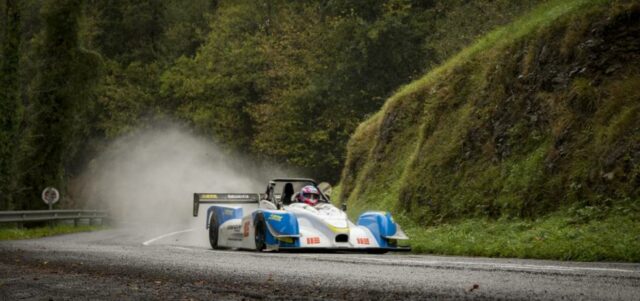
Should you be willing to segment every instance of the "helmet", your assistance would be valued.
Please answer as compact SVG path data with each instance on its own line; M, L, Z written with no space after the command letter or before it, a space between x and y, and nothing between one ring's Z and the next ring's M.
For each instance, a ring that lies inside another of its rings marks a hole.
M320 198L320 195L316 187L315 187L311 185L308 185L303 187L298 195L298 200L299 202L303 202L309 205L313 206L317 204Z

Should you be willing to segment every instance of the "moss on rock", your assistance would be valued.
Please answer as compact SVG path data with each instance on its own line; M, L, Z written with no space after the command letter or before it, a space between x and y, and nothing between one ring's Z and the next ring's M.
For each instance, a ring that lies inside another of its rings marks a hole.
M380 112L361 125L351 139L341 184L341 200L349 202L352 212L361 208L391 208L422 224L432 224L447 220L477 216L534 218L568 206L604 205L618 199L640 199L640 95L637 88L640 84L640 4L634 1L575 0L571 1L552 1L512 24L494 31L438 68L406 87L390 98Z

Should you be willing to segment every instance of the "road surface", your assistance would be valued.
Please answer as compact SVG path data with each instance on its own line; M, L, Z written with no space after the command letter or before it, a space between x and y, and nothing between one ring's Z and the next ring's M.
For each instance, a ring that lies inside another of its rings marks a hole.
M255 300L259 299L342 300L506 299L549 300L640 300L640 264L620 263L589 263L510 259L499 259L399 254L371 255L366 254L266 253L239 251L213 251L206 245L206 232L199 230L134 226L122 228L29 240L0 242L0 300L62 300L75 299L142 300L164 299L181 300Z

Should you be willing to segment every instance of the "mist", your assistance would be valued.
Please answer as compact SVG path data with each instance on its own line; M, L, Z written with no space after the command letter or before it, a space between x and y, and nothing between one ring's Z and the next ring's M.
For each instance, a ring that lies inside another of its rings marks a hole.
M114 141L94 160L90 163L85 175L85 187L82 192L87 208L108 210L114 225L123 226L135 224L142 225L146 228L175 229L190 227L204 229L204 219L201 214L197 219L192 216L193 192L264 192L269 178L296 175L273 166L258 164L240 156L227 153L218 146L204 138L198 137L177 126L165 126L160 128L137 131ZM206 241L206 234L202 238Z

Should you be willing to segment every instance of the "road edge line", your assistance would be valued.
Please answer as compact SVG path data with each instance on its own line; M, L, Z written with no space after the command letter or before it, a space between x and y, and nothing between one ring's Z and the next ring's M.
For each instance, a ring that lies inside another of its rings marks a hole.
M153 242L170 236L182 233L194 231L196 229L185 229L187 230L182 230L169 233L165 234L159 236L146 241L142 243L142 245L147 246Z

